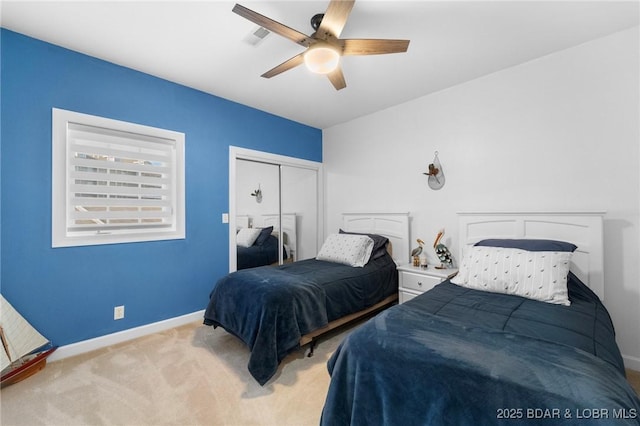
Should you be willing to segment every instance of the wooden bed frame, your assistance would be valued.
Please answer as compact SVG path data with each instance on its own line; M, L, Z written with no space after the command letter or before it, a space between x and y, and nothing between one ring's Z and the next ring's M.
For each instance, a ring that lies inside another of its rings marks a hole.
M578 278L594 291L599 298L604 302L603 243L603 212L465 212L458 213L459 223L460 259L463 258L465 248L485 238L549 239L566 241L575 244L577 248L572 257L572 263L570 269Z
M390 240L387 249L396 263L401 264L406 263L410 253L409 230L409 213L344 213L342 229L346 231L383 235ZM300 347L310 344L308 356L312 356L319 337L328 332L342 326L349 324L397 303L398 292L365 309L330 322L325 326L300 337Z

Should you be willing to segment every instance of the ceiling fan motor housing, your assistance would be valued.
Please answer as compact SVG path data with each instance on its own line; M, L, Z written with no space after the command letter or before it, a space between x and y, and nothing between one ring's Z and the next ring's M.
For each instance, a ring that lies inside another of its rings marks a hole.
M324 16L323 12L318 14L315 14L310 20L312 28L317 31L321 23Z

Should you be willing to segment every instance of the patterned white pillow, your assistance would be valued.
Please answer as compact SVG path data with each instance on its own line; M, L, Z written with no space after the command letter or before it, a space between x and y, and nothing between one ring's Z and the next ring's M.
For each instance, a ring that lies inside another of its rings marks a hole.
M469 288L486 291L516 295L553 304L570 305L568 297L567 280L572 252L539 251L533 252L520 249L496 247L473 246L469 248L461 263L459 272L450 282Z
M261 229L257 228L242 228L238 233L236 237L236 245L247 248L252 246L256 240L259 235L260 235Z
M374 241L370 237L363 235L341 234L332 234L328 236L316 258L318 260L344 264L355 267L363 267L369 261L374 245Z

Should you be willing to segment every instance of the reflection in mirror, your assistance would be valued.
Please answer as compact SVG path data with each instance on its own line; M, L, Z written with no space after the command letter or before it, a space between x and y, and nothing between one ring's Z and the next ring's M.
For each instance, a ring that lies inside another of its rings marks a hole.
M240 269L265 265L274 265L312 258L316 256L322 234L322 174L321 163L241 148L230 147L230 221L229 236L230 272ZM251 260L245 257L246 251L261 251L261 260Z
M292 252L293 261L307 259L315 257L317 253L318 195L317 197L318 174L316 170L305 168L283 165L281 171L282 180L281 191L283 216L282 214L283 230L293 230L295 238L290 238L288 244Z
M279 215L280 203L280 166L274 164L238 159L236 165L236 222L237 270L274 264L279 264L281 251L280 244L280 219ZM287 252L283 252L283 259L288 258Z

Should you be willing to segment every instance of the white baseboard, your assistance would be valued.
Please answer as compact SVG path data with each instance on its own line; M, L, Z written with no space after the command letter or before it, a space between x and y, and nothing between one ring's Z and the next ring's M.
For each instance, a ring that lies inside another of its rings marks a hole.
M204 314L204 310L199 311L184 315L118 332L78 342L60 347L47 359L52 362L85 353L112 345L124 342L144 336L177 327L197 321L202 321Z
M622 355L625 366L625 368L637 371L640 371L640 358L626 355L622 354L624 355Z

